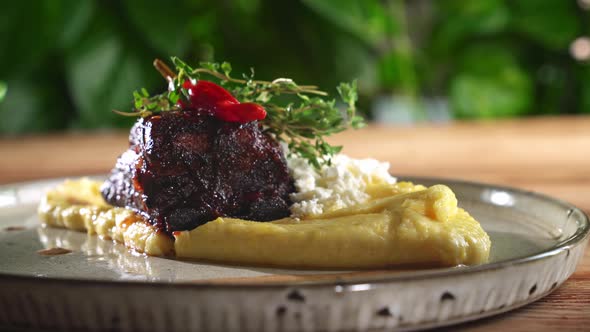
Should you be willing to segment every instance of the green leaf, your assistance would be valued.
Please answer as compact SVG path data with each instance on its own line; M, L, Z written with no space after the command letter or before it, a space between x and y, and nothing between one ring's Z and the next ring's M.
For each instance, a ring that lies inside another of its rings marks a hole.
M357 81L355 80L351 83L340 83L337 88L337 90L340 95L342 99L348 106L352 106L356 103L358 99L357 88Z
M185 73L189 73L193 72L194 69L176 56L172 56L171 59L176 69L179 73L182 71ZM213 66L215 64L211 63L203 62Z
M373 0L365 0L361 1L353 0L303 0L303 2L317 13L322 16L333 24L371 45L375 46L381 42L389 35L397 29L394 22L379 1Z
M514 53L514 46L502 43L495 43L489 42L484 44L474 44L464 49L458 56L457 72L468 72L479 75L496 75L499 69L506 67L514 67L519 65Z
M137 41L124 39L124 35L115 30L116 24L112 17L102 13L91 25L91 29L83 36L82 41L76 48L69 53L66 59L66 75L70 92L75 106L78 111L78 117L74 126L86 128L109 127L117 126L124 127L129 127L133 120L112 113L111 110L128 111L134 106L130 93L142 86L152 89L156 86L155 82L163 82L158 80L159 76L151 66L154 55L142 52L140 45L136 45Z
M161 54L165 55L170 54L183 54L189 45L190 40L189 35L188 21L191 16L190 8L186 7L183 1L177 1L172 4L165 1L126 0L121 2L125 7L130 23L136 26L136 30L141 34L139 36Z
M200 62L200 66L203 68L213 71L218 71L220 66L219 64L215 62L211 62L203 61L204 62ZM185 68L188 66L183 61L180 68ZM187 67L191 69L188 69L192 71L192 69L191 67Z
M229 77L232 70L231 64L228 62L223 62L221 65L221 69L224 73L225 75Z
M416 78L413 72L414 60L412 55L406 52L399 52L395 50L383 56L377 65L378 67L378 77L381 88L391 91L412 93L415 88L416 84Z
M41 2L33 6L25 1L5 1L0 3L0 44L2 48L0 55L0 75L11 78L25 75L39 68L39 66L51 51L58 34L58 24L60 20L59 1L51 1Z
M569 45L581 32L581 24L577 13L575 1L538 0L519 0L509 2L513 8L514 26L515 29L548 48L556 50L565 50Z
M353 117L351 125L353 129L359 129L365 127L367 124L364 119L360 116L356 116L354 117Z
M444 52L448 52L458 46L460 42L475 37L487 36L500 33L504 31L508 28L510 20L510 12L504 0L480 0L474 1L452 0L440 1L434 5L439 7L439 21L433 29L434 35L432 39L434 43L434 49Z
M218 24L218 16L215 10L209 9L202 9L197 12L193 14L190 18L188 22L188 28L190 33L194 39L199 41L202 43L211 43L215 37L215 31Z
M0 82L0 104L3 101L6 95L7 89L7 84L5 82L1 81Z
M261 4L261 0L234 0L232 3L235 8L236 9L240 11L242 15L250 16L254 14L258 11Z
M484 118L501 117L521 115L530 112L533 104L533 83L527 72L522 69L513 54L508 47L503 47L499 44L482 44L468 48L459 60L460 65L457 73L451 81L451 88L450 97L455 115L461 118Z
M530 111L533 101L533 97L532 84L528 76L520 68L509 67L507 68L498 68L499 73L495 76L487 76L465 73L457 75L451 82L451 102L455 115L460 118L490 118L523 115Z
M63 129L67 127L69 123L68 114L65 99L58 86L51 84L51 78L39 77L32 79L32 76L26 76L19 79L6 81L10 88L7 92L3 101L0 105L0 116L3 120L0 123L0 133L5 134L16 134L36 132L44 132L52 130Z
M59 0L51 2L56 3L62 3L58 11L61 13L61 20L57 28L59 32L58 41L60 48L67 50L76 47L84 33L86 32L92 20L92 16L96 13L96 7L97 3L94 1Z

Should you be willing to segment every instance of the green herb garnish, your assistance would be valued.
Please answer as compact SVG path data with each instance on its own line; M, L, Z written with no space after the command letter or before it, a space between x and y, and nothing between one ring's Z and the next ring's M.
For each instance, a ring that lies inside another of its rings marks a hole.
M182 85L187 80L198 80L207 76L217 81L239 101L258 103L266 109L268 115L261 122L265 131L289 146L289 155L296 155L307 159L310 164L317 168L330 163L333 155L341 151L342 147L329 145L324 138L349 128L359 128L365 125L364 119L356 114L357 86L356 81L340 84L337 89L341 101L347 108L343 111L336 106L336 99L326 99L328 94L312 85L298 85L292 79L280 78L270 81L254 80L254 70L248 75L237 78L231 76L232 68L228 62L219 63L205 62L201 63L199 68L193 68L178 58L171 58L177 72L174 72L159 60L154 60L154 66L169 81L169 91L151 97L145 89L134 92L134 112L127 113L115 111L119 114L133 116L148 116L166 111L179 110L178 100L188 100L188 94ZM285 98L286 94L291 98Z

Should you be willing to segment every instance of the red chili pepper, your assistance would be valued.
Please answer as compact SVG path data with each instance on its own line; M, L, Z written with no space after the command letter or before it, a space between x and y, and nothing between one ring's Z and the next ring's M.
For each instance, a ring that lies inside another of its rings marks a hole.
M266 116L266 112L263 107L255 103L241 103L237 104L222 102L217 105L217 110L215 116L219 119L224 121L245 123L256 120L263 120Z
M256 120L263 120L266 116L266 112L262 106L254 103L241 103L226 90L222 87L212 82L199 80L196 85L188 80L183 83L183 88L188 91L190 98L191 106L198 107L209 108L214 116L220 120L230 122L246 123ZM181 102L180 106L185 106Z
M233 103L239 103L239 101L232 96L229 92L222 87L214 83L209 81L199 80L195 86L192 82L188 80L183 83L183 87L188 90L191 97L191 102L196 105L202 105L213 106L218 103L226 101Z

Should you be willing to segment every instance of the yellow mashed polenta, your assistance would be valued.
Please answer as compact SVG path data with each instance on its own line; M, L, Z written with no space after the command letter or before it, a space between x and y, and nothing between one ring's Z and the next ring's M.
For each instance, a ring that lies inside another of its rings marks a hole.
M367 188L367 193L372 197L367 203L334 211L302 220L287 218L270 222L255 222L230 218L219 218L193 230L174 233L174 239L160 232L129 210L110 206L103 201L99 191L100 183L86 179L68 181L46 194L39 207L39 215L44 224L83 231L116 240L137 251L153 255L175 255L179 257L220 262L287 267L352 269L385 267L406 264L444 266L480 264L487 261L491 244L488 236L475 219L457 205L456 197L450 189L443 185L436 185L429 188L404 182Z

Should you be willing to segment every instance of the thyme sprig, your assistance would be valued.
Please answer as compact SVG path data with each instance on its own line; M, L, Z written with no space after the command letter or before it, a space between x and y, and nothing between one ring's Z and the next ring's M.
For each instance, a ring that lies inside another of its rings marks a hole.
M310 164L317 168L330 163L333 155L341 151L342 146L333 146L326 142L325 137L352 128L359 128L365 125L363 118L356 114L357 82L341 83L336 89L345 110L338 109L337 100L325 98L329 95L314 85L298 85L292 79L278 78L272 81L255 80L253 68L249 74L243 74L241 78L231 77L232 68L229 63L202 62L198 68L193 68L177 57L171 57L176 70L172 71L162 60L154 60L154 66L170 84L167 92L152 96L144 89L134 92L134 112L116 112L128 116L148 116L162 112L181 109L178 105L178 100L188 100L188 92L182 86L186 80L213 79L217 81L228 90L241 102L255 102L266 108L267 116L261 123L265 131L287 145L291 156L296 155L307 159Z

